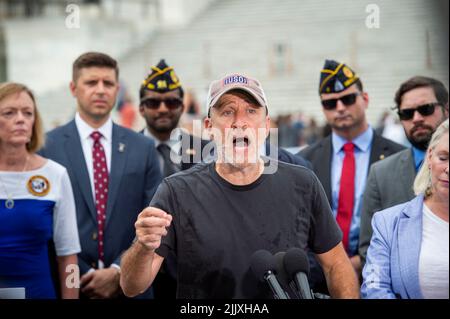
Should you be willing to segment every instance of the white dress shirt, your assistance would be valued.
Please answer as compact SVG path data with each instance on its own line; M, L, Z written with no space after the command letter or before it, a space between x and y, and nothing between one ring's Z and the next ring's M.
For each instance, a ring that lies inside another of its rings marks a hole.
M104 148L107 164L108 173L110 172L111 164L112 138L112 131L113 123L110 117L100 128L96 129L93 128L82 119L78 112L77 112L75 116L75 122L80 138L80 140L89 176L91 187L92 195L95 203L95 190L93 174L93 154L92 156L94 141L90 136L94 131L99 131L102 135L100 142Z

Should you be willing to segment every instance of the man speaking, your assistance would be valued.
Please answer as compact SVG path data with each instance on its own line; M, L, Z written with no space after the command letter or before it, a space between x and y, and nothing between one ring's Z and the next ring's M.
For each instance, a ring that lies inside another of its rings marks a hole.
M333 217L325 194L316 176L309 169L259 157L260 151L269 132L270 122L267 102L263 89L257 80L238 74L233 74L211 83L208 96L208 116L203 124L217 145L217 159L209 163L202 163L188 170L174 174L163 181L149 207L143 210L136 221L136 241L123 257L121 287L127 296L138 295L151 285L165 257L172 253L176 254L178 263L177 286L177 298L271 298L271 292L268 286L258 280L250 269L251 257L256 250L265 249L272 253L287 250L292 247L309 248L315 253L324 270L331 295L337 298L357 298L359 294L356 275L341 243L342 235Z

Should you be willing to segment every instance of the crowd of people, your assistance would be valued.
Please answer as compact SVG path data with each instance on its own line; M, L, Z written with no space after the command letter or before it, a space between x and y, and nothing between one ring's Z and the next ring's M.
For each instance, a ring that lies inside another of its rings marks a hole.
M31 90L20 83L0 83L0 298L80 298L84 299L135 298L143 299L274 298L271 288L251 271L252 256L261 248L275 254L297 247L306 253L311 270L307 279L313 291L336 298L449 298L448 92L442 81L419 75L404 81L393 96L399 120L409 144L399 144L378 134L367 121L366 113L370 99L361 79L347 64L327 59L321 71L318 92L329 133L324 135L313 120L309 126L307 145L296 155L268 142L271 124L270 105L260 81L240 73L230 74L210 83L202 137L179 129L182 114L186 111L197 113L194 101L187 108L184 88L174 69L163 59L153 66L139 88L139 113L146 125L138 132L113 123L111 116L120 92L119 66L113 58L104 53L86 52L73 62L70 90L76 102L77 112L71 121L44 134L38 106ZM129 99L124 97L121 109L129 127L135 116L127 111ZM74 265L79 272L74 281L67 269ZM297 131L306 129L294 124Z

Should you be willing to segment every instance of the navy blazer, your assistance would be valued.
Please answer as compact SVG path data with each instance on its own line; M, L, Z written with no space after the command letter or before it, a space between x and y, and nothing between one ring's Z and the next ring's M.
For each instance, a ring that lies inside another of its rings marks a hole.
M138 215L150 202L162 179L161 173L153 140L123 127L113 124L112 135L112 148L109 187L104 236L105 268L114 263L120 266L120 257L123 252L130 247L135 236L135 223ZM66 167L70 177L75 199L80 242L82 250L78 257L81 275L85 273L91 268L97 268L98 255L96 210L91 185L78 131L74 119L71 122L48 133L45 147L40 154L57 162Z
M372 220L373 234L367 254L367 260L363 272L364 279L361 292L363 298L378 299L391 299L395 298L410 299L423 299L419 283L419 264L420 250L422 241L423 195L419 195L410 201L384 210L375 214Z
M307 147L298 153L297 155L303 156L305 159L311 162L313 169L323 186L331 207L332 206L331 173L331 166L333 150L331 134L323 139L310 146ZM374 134L373 137L371 151L369 161L369 166L378 161L383 159L404 149L405 147L381 136Z

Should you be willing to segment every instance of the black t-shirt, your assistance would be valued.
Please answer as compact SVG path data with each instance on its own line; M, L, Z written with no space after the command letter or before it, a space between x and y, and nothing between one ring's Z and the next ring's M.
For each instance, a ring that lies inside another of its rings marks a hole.
M199 164L192 168L166 178L160 186L150 205L172 214L174 220L156 253L163 257L173 254L177 255L178 269L177 298L273 298L267 283L259 282L250 269L250 258L256 250L265 249L274 254L295 247L304 249L308 248L317 253L327 252L341 241L342 235L331 212L325 193L317 178L312 171L306 168L279 162L277 171L273 174L263 174L252 184L241 186L231 184L217 174L214 162Z

